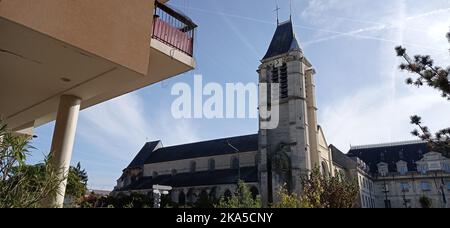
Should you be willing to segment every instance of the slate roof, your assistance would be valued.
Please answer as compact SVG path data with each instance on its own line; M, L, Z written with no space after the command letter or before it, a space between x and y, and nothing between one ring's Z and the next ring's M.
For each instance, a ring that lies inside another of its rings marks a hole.
M351 162L356 162L350 158L336 147L334 145L330 145L330 150L331 148L333 162L343 168L347 168L347 165Z
M234 149L227 144L227 140L232 145L242 152L258 151L258 134L254 134L250 135L228 138L220 139L189 144L167 147L160 148L154 151L146 149L143 153L147 153L141 157L145 157L148 155L147 159L145 160L145 164L149 164L156 163L172 161L188 159L203 157L208 157L236 153Z
M182 173L174 175L165 175L159 176L155 178L151 177L145 177L135 182L123 189L120 189L120 191L134 190L139 190L152 189L152 185L161 185L170 186L178 188L180 187L201 186L215 185L232 184L237 183L238 177L238 169L227 169L225 170L221 170L209 171L190 173ZM257 167L242 167L240 173L241 171L241 179L247 183L252 182L258 182Z
M146 160L148 159L150 155L154 150L160 142L161 141L153 141L155 142L150 142L146 143L142 149L139 152L128 166L128 168L131 168L140 167L144 165Z
M378 172L377 165L381 162L387 163L389 168L389 172L397 172L396 163L401 160L408 162L408 170L413 171L417 171L416 162L422 159L424 154L430 152L426 143L418 141L416 142L403 143L381 145L377 146L355 147L350 150L347 155L350 157L358 157L366 163L370 167L370 171L374 173Z
M289 20L278 25L268 50L266 54L263 59L266 59L274 57L288 52L295 49L301 50L300 45L299 45L294 33L292 21L290 20Z

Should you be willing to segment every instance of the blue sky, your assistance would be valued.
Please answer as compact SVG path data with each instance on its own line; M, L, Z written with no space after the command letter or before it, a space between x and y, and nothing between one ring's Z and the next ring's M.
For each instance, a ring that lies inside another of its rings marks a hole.
M406 75L398 70L399 61L393 50L395 46L401 44L408 48L411 54L427 53L433 56L438 64L446 65L450 64L449 46L444 36L450 25L450 0L379 0L292 0L293 20L297 36L307 57L313 64L317 72L317 93L319 122L324 129L328 143L336 145L344 151L348 151L350 145L371 144L414 139L410 134L409 115L420 114L433 131L450 124L448 102L441 98L437 91L425 88L419 89L406 86L404 82ZM81 162L89 173L89 187L97 189L112 189L116 180L146 141L159 140L166 146L224 137L256 133L258 125L257 119L195 119L175 120L171 114L171 103L176 97L171 95L171 86L179 81L193 84L193 74L202 74L204 82L216 82L221 84L238 82L249 83L258 81L256 70L268 46L276 26L275 0L171 0L170 4L186 13L199 25L195 43L195 55L198 66L195 70L88 109L81 112L73 154L72 163ZM32 143L36 148L30 162L40 162L50 149L54 123L50 123L36 129L37 139ZM281 21L289 19L289 0L279 0Z

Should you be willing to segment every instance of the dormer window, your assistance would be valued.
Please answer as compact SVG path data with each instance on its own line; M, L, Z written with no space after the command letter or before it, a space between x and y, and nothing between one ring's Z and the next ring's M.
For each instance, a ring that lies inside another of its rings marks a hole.
M417 170L422 174L426 174L428 172L428 168L426 164L418 164L417 166Z
M408 173L408 167L406 162L404 161L400 161L398 162L397 163L397 170L400 174L404 175Z
M379 175L383 176L387 176L388 172L389 172L388 169L388 164L381 162L383 163L379 163L377 166Z
M448 173L450 173L450 163L446 163L445 165L444 163L444 171Z

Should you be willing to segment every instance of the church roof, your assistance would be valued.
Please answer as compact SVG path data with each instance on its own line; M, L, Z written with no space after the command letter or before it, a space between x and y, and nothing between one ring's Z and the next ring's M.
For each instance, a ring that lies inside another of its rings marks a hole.
M150 154L154 151L161 142L159 141L153 141L155 142L150 142L146 143L142 149L139 152L128 166L128 168L131 168L140 167L145 164L145 161L149 158Z
M354 162L354 160L353 160L346 155L336 147L334 145L330 145L330 147L332 154L332 159L335 164L343 168L347 168L347 167L349 164Z
M300 45L299 45L294 32L293 25L291 20L289 20L278 25L268 50L266 54L263 59L266 59L274 57L279 55L284 54L292 50L301 50Z
M382 162L388 163L389 172L396 172L396 163L401 160L408 163L408 170L413 171L417 171L416 162L423 158L423 155L430 152L426 143L421 141L417 141L413 142L409 142L388 144L373 145L369 146L352 147L348 153L348 156L353 157L358 157L368 165L370 166L370 171L374 173L378 172L377 165Z
M233 184L237 183L238 179L238 169L224 169L226 170L205 171L201 172L189 173L181 173L174 175L162 175L155 178L151 177L145 177L135 182L123 189L119 191L135 190L139 190L152 189L152 185L160 185L171 186L177 188L181 187L202 186L209 186L229 184ZM257 167L242 167L240 171L242 180L247 183L258 182L258 176Z
M219 139L208 141L175 146L159 148L153 151L152 147L142 148L146 151L146 156L142 156L143 158L146 157L145 164L159 163L162 162L190 159L194 158L215 156L236 153L236 152L233 148L229 146L227 142L229 142L233 147L237 148L241 152L258 151L258 134L250 135L236 137Z

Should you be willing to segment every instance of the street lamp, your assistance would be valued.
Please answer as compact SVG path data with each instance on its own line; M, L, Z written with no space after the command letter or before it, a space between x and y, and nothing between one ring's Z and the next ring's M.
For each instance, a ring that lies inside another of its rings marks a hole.
M389 188L385 177L383 177L383 189L382 189L385 196L385 208L391 208L391 204L389 198L388 199Z
M170 190L172 190L172 187L169 186L153 185L154 204L154 208L160 208L161 200L161 196L164 195L168 195Z

